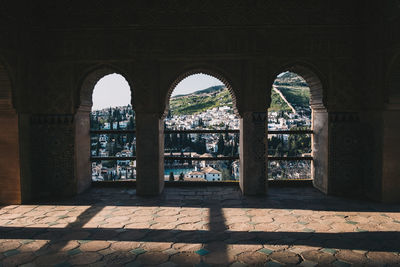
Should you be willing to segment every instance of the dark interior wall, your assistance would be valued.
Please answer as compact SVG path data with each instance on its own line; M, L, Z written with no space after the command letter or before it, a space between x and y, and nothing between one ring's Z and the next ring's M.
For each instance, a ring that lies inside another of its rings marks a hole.
M352 192L351 187L364 185L366 178L376 180L382 170L380 160L373 159L375 166L371 173L360 161L360 151L344 150L338 151L349 143L364 147L366 141L359 135L354 135L354 131L373 128L380 117L373 111L383 109L385 96L383 82L389 60L398 52L396 28L391 27L399 22L395 15L385 23L379 15L368 20L368 11L384 9L378 1L372 2L370 6L363 1L287 1L283 6L281 0L234 4L230 1L192 1L178 4L174 1L129 3L117 4L110 1L38 1L33 5L28 3L20 10L12 3L6 3L7 16L1 18L0 36L6 41L0 43L0 54L9 59L11 68L17 73L15 98L18 112L24 116L19 128L32 133L23 143L25 173L31 173L33 184L37 184L40 178L46 180L47 190L35 189L36 193L45 195L62 184L67 193L76 191L75 181L74 158L77 143L74 117L81 103L81 87L84 77L92 70L102 66L114 66L126 73L135 90L134 105L138 112L145 114L163 114L171 85L176 77L191 69L204 68L220 73L233 84L239 113L265 111L269 103L269 94L276 72L286 66L297 64L307 65L318 71L324 79L324 101L329 115L329 126L340 131L331 142L336 145L325 150L332 155L330 166L338 166L330 171L330 175L337 173L337 169L347 165L349 169L361 170L363 174L351 183L340 178L352 173L338 175L335 184L340 185L334 192ZM377 150L381 148L382 127L372 138ZM387 36L379 32L384 22L388 30ZM42 144L38 139L44 136L49 140ZM54 177L58 177L67 184L57 182Z

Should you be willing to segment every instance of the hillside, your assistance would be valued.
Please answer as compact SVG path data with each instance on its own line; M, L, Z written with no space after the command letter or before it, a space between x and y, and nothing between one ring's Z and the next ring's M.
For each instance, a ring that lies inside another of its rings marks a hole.
M212 108L216 107L227 106L232 107L232 99L230 93L226 87L222 86L214 86L209 88L202 90L197 91L193 93L185 95L178 95L171 98L170 103L170 107L171 115L175 115L192 114L200 113Z
M229 91L225 86L221 85L222 86L215 86L184 95L178 95L171 97L170 104L170 109L171 115L187 115L199 113L215 107L227 106L232 107L232 99ZM286 99L286 101L276 92L272 89L270 111L276 111L280 110L291 111L290 106L285 102L288 101L296 110L300 108L309 108L309 102L310 94L306 82L300 77L295 74L287 72L276 79L274 86L277 90L279 90Z
M309 88L307 84L303 78L293 73L289 72L285 72L279 77L275 80L274 85L275 89L279 90L289 103L297 110L302 108L307 109L309 108L310 94ZM278 94L273 91L271 105L270 110L280 110L289 108L286 103ZM280 104L283 100L284 104Z

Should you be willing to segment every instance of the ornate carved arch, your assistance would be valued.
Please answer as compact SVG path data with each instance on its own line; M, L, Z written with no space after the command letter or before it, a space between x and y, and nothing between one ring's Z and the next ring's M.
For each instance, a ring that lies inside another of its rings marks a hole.
M274 73L274 77L285 71L289 71L297 74L301 76L305 80L308 85L310 89L310 106L314 109L326 109L327 105L326 96L325 89L326 91L326 83L321 73L317 72L315 67L310 64L302 62L294 62L290 63L282 64L282 67L278 68L278 71Z
M232 98L234 113L240 117L239 111L237 107L237 99L238 91L232 86L232 82L226 78L227 76L226 74L222 74L220 71L216 71L208 67L201 67L199 68L195 68L185 71L174 79L169 88L165 100L165 107L164 112L162 115L162 120L168 114L169 106L169 102L173 91L178 84L184 79L192 75L197 74L205 74L214 77L218 79L226 86L230 93Z
M86 72L80 83L78 100L77 103L78 103L77 108L84 106L91 107L93 103L92 102L92 96L94 88L97 82L102 78L107 75L116 73L124 77L127 81L129 85L131 92L131 102L134 109L134 92L133 88L132 83L129 78L130 76L124 71L114 66L106 65L100 65L102 66L97 66Z

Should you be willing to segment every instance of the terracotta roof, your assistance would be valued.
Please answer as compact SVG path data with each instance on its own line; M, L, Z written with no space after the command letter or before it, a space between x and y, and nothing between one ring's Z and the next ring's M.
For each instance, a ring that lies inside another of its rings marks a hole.
M206 167L201 170L205 173L217 174L221 174L221 172L211 167Z
M203 158L204 157L214 157L212 155L208 153L205 153L200 156L201 157Z

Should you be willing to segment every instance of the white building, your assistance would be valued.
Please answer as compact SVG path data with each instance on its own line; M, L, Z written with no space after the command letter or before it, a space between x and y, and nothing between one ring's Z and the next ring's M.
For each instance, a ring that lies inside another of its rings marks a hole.
M192 171L190 172L185 175L187 179L188 178L200 178L204 179L205 178L205 174L202 172L196 171Z
M204 178L208 181L220 181L221 179L221 172L211 167L206 167L202 169L202 171L204 174Z

